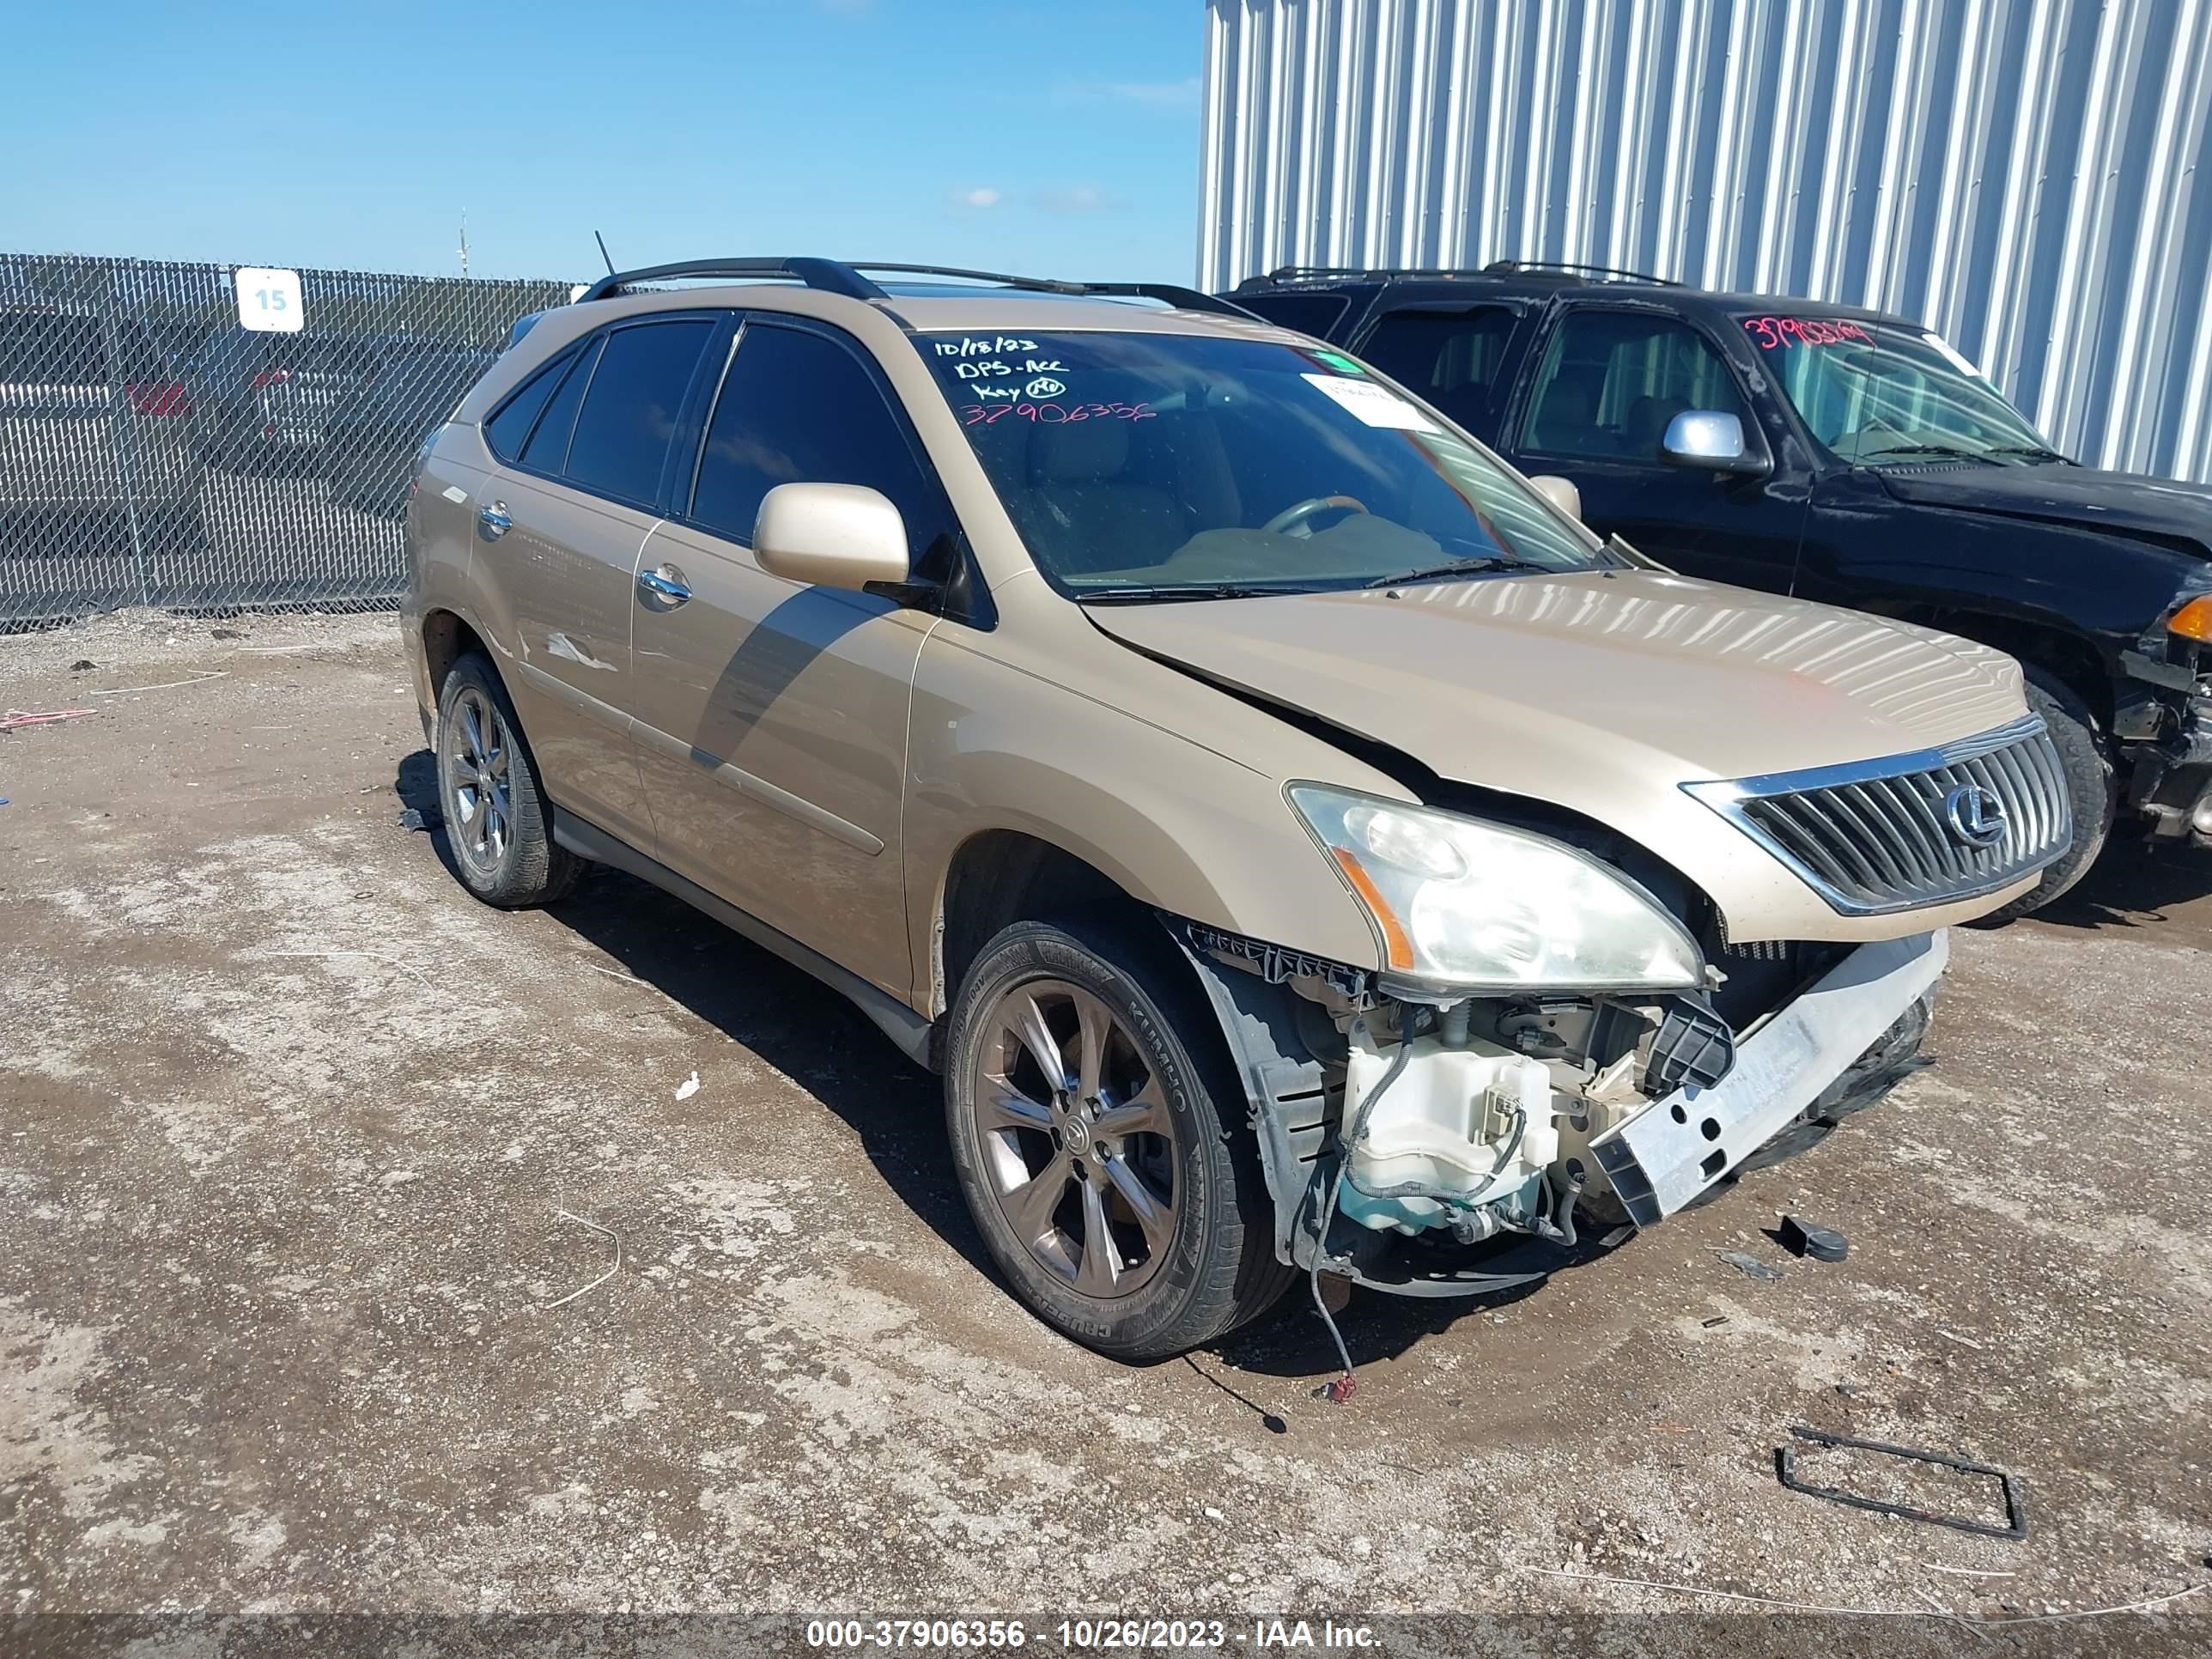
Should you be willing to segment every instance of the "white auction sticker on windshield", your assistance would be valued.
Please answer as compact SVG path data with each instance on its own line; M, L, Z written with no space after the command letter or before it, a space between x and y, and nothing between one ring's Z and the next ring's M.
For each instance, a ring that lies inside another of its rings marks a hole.
M1440 429L1424 412L1374 381L1316 374L1304 374L1302 378L1370 427L1432 433Z

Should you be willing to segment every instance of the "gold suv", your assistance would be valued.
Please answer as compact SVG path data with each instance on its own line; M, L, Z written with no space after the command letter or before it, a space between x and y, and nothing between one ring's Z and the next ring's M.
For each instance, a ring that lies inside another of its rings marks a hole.
M769 258L702 262L612 276L528 327L421 452L410 501L408 637L459 877L496 906L557 900L592 860L635 872L810 970L944 1078L951 1159L981 1235L1021 1299L1061 1332L1129 1360L1175 1354L1255 1316L1296 1278L1328 1275L1407 1295L1470 1295L1530 1280L1819 1138L1911 1067L1946 957L1945 929L2019 896L2071 839L2058 763L2008 657L1924 629L1680 577L1585 531L1561 481L1523 478L1426 404L1352 357L1188 289Z

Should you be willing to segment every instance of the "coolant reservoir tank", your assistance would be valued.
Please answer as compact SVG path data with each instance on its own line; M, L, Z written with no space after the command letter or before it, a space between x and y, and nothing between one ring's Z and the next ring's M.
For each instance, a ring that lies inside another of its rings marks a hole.
M1416 1041L1407 1062L1378 1101L1348 1168L1352 1182L1340 1207L1370 1226L1412 1231L1443 1222L1452 1206L1418 1196L1378 1200L1374 1195L1413 1182L1483 1203L1509 1198L1559 1156L1549 1070L1536 1060L1478 1038L1462 1047L1447 1047L1433 1036ZM1346 1076L1346 1111L1349 1120L1388 1073L1395 1051L1378 1050L1363 1028L1352 1033Z

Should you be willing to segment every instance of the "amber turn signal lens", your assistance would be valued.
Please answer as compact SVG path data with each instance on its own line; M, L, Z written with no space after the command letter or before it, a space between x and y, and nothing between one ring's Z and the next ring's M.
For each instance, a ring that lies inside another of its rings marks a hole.
M1379 889L1349 850L1339 847L1330 850L1352 887L1370 910L1384 938L1386 966L1397 969L1409 969L1413 966L1414 955L1411 941Z
M2212 642L2212 594L2205 594L2191 600L2182 607L2168 622L2167 628L2170 632L2199 641Z

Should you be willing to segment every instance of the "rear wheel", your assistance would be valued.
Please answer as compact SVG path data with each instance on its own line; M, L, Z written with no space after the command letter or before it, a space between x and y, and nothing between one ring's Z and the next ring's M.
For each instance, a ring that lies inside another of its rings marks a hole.
M1105 1353L1132 1362L1165 1358L1210 1340L1269 1305L1290 1280L1273 1256L1273 1212L1243 1110L1222 1109L1236 1099L1204 1002L1174 975L1172 960L1116 929L1024 922L1007 928L987 945L964 980L953 1011L945 1068L948 1128L963 1193L994 1257L1023 1301L1054 1328Z
M456 872L471 892L490 905L519 908L555 902L574 889L585 863L551 838L550 815L509 701L488 659L471 652L454 663L441 689L436 743L441 807Z
M1980 925L1993 926L2035 912L2061 896L2081 879L2105 847L2115 819L2118 800L2115 768L2094 714L2064 683L2038 666L2027 664L2025 692L2030 708L2044 719L2059 757L2069 793L2075 839L2068 853L2045 870L2037 887L1978 921Z

